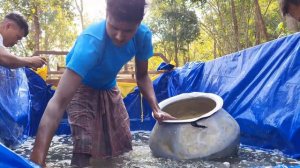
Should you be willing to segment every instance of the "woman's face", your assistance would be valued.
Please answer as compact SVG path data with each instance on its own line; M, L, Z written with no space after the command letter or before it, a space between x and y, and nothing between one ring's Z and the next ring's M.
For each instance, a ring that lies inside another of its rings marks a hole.
M119 21L115 19L108 14L107 15L106 26L106 30L108 35L116 46L121 46L125 44L135 35L136 31L140 24L141 23L127 22L123 21Z

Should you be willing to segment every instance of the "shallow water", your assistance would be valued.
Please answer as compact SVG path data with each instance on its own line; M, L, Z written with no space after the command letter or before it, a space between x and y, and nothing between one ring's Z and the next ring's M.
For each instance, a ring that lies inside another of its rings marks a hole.
M240 148L237 156L220 160L211 161L199 160L191 160L177 161L169 159L157 158L153 157L150 149L148 145L149 137L150 136L149 132L136 132L132 134L133 136L133 151L127 153L123 155L106 162L95 160L92 161L92 167L132 168L216 168L214 167L223 168L263 167L282 167L291 166L300 167L300 161L283 156L279 151L265 151L253 149L242 145ZM70 162L72 154L72 142L69 135L63 135L59 136L54 136L47 159L47 167L70 167ZM14 151L28 159L35 139L31 138L16 149Z

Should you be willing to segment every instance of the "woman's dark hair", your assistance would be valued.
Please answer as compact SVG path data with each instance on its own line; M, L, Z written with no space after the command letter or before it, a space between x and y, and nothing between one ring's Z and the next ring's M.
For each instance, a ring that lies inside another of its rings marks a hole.
M28 27L29 27L27 23L27 22L23 16L17 13L10 13L4 17L6 18L4 19L8 19L16 23L24 32L24 37L26 37L27 36L29 32Z
M300 5L300 0L280 0L280 5L281 11L283 16L286 16L288 13L288 5L291 4L296 5Z
M146 4L145 0L107 0L107 9L106 7L107 14L117 20L122 21L138 23L142 21L144 16L144 11Z

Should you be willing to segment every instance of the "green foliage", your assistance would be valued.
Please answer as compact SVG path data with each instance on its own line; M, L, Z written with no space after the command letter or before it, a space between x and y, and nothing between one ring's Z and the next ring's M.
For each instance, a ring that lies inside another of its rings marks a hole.
M264 23L267 31L268 39L259 38L257 15L254 1L244 0L234 0L234 7L231 0L152 0L150 12L150 19L147 20L154 33L155 50L162 53L172 60L174 60L176 55L173 42L180 41L178 56L181 64L187 61L206 61L256 45L267 40L272 40L284 35L290 34L282 20L280 13L278 1L270 0L259 0L259 5ZM187 18L192 18L196 16L197 23L193 24L194 20L184 20ZM234 11L237 23L235 26L233 17ZM202 32L195 33L199 27ZM235 30L237 27L237 33Z
M148 22L150 26L153 31L155 37L158 41L162 41L167 42L172 49L172 54L173 52L175 61L179 52L184 53L189 50L188 46L195 40L196 40L199 35L200 29L199 31L198 19L196 15L195 11L188 7L187 8L188 3L184 1L176 0L166 0L162 1L158 0L153 2L151 10L151 15Z
M202 5L206 3L208 1L206 0L189 0L193 3L198 3Z
M146 22L153 31L155 52L161 52L170 60L176 61L180 66L188 61L206 61L256 45L263 42L287 35L292 33L286 28L286 24L280 13L278 1L270 0L259 0L259 5L267 33L269 39L264 39L260 37L258 26L257 15L254 1L243 0L152 0ZM38 43L40 50L64 50L68 51L72 45L78 33L78 27L75 20L79 20L77 11L74 5L74 0L0 0L0 17L3 18L8 12L17 11L25 15L29 22L31 28L29 36L21 44L12 50L21 55L31 55ZM234 10L237 23L236 25L234 21ZM39 30L36 29L38 23Z
M38 45L41 50L68 50L71 46L77 35L77 30L75 22L74 24L74 19L76 15L73 11L74 11L73 4L73 0L12 0L8 1L4 0L1 0L1 15L2 19L8 12L17 11L24 15L28 21L30 26L30 30L29 35L23 42L24 46L23 48L17 48L18 46L14 49L17 53L21 53L26 56L33 54L35 46ZM35 37L39 37L39 43L37 42ZM36 25L40 26L38 31L37 29Z

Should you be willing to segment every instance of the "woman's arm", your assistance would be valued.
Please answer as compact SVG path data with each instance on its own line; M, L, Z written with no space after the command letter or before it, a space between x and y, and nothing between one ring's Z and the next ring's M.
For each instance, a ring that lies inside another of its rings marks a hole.
M50 100L46 108L39 125L38 131L33 149L31 154L30 159L37 164L45 166L45 160L51 141L56 130L64 113L67 106L71 100L77 89L81 83L81 77L71 70L66 69L64 73L61 78L56 91L54 95Z
M153 111L154 116L160 123L163 119L164 120L176 119L176 118L160 110L154 91L152 82L148 74L148 61L142 61L135 59L136 67L136 76L137 84L141 92L148 102Z

